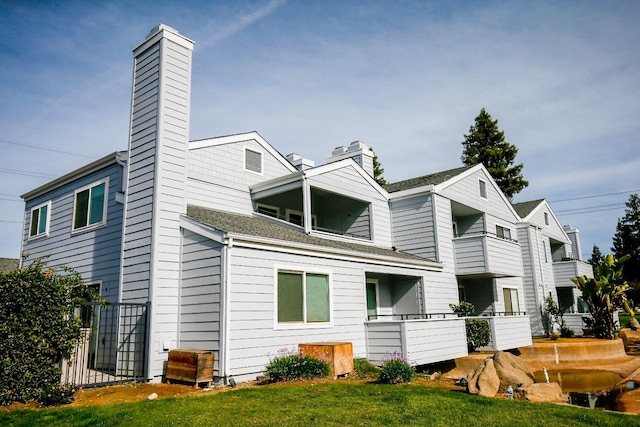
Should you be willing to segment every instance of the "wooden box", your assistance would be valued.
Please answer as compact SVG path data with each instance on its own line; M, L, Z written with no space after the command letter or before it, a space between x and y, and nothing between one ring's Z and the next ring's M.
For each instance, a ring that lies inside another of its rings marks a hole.
M330 375L336 378L337 376L349 374L353 371L353 351L351 342L320 342L314 343L299 344L298 348L301 356L308 355L325 361L329 364L331 371Z
M205 350L192 350L178 349L169 351L169 356L167 364L166 375L167 382L171 382L171 380L193 383L196 388L200 383L205 383L208 387L213 380L214 352Z

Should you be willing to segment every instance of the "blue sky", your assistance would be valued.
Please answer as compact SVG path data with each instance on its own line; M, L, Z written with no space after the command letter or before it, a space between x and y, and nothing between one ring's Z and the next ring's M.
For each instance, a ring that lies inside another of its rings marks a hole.
M23 211L20 195L91 160L127 147L133 48L160 22L171 26L194 41L191 120L191 140L256 130L282 154L295 152L321 165L335 147L360 139L374 148L385 170L384 177L391 182L461 166L462 141L483 106L497 121L507 140L519 148L518 161L531 185L514 198L515 202L547 198L562 222L580 229L584 256L589 257L593 243L608 253L618 217L624 216L624 203L632 192L640 194L640 1L595 2L585 1L546 2L382 1L281 1L37 2L0 0L0 201L0 257L19 257Z

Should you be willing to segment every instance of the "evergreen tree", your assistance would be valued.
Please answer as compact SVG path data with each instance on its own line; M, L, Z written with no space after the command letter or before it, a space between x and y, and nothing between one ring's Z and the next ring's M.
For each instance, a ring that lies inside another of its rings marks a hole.
M593 246L591 258L587 261L593 266L597 265L599 261L604 259L604 255L601 252L598 246L594 244Z
M510 199L529 184L522 174L523 164L513 164L518 151L517 147L504 140L504 132L500 131L497 125L498 121L493 119L483 107L479 114L475 119L475 124L471 126L463 144L464 150L460 160L466 165L474 165L480 163L484 165L505 195Z
M387 184L387 182L383 176L382 175L384 171L384 169L381 165L378 158L373 149L374 148L370 148L370 152L371 151L374 153L373 158L373 166L374 174L373 178L379 185L383 186Z
M632 257L626 262L623 271L625 280L635 289L640 288L640 199L637 194L632 194L626 204L625 215L618 220L614 237L612 250L616 257L621 257L628 254Z

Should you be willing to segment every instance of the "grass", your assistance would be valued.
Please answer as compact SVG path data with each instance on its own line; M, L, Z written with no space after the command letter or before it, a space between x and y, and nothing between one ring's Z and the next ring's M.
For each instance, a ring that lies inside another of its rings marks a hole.
M609 426L638 424L640 417L574 407L485 398L469 395L461 391L450 391L413 384L389 385L343 381L309 382L293 385L273 385L241 389L210 395L156 400L96 407L43 409L0 412L0 425L15 426L45 425L50 426L130 426L210 425L223 426L251 425L266 426L348 426L352 425L375 426L512 426L516 425Z

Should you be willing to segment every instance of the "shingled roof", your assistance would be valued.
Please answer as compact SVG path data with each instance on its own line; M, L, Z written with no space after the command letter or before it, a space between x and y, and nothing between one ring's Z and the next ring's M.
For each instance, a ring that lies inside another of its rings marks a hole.
M451 169L439 172L389 184L384 187L389 193L416 188L428 185L438 185L467 170L474 166L464 166L457 168Z
M251 216L236 214L190 205L187 208L187 216L199 222L224 232L273 239L295 243L299 243L316 246L384 256L395 258L399 261L436 262L425 258L402 252L370 245L327 239L310 235L285 225L280 225L273 221Z
M546 199L539 199L535 200L529 201L519 203L511 204L517 213L521 218L525 218L527 216L538 206Z

